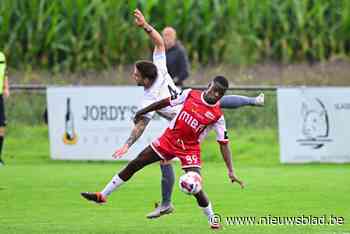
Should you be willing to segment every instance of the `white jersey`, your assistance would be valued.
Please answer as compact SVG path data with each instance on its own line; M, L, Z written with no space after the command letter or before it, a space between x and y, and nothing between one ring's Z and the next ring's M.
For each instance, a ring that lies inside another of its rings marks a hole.
M166 56L165 52L161 52L153 53L153 62L157 68L158 75L155 81L152 86L144 91L143 99L141 104L141 108L144 108L148 106L153 103L172 96L177 96L180 92L179 88L175 85L171 77L168 72L166 64ZM181 106L168 106L157 111L158 114L168 120L170 120L174 118L179 110L181 110ZM154 116L155 112L151 112L144 115L146 117L150 119Z

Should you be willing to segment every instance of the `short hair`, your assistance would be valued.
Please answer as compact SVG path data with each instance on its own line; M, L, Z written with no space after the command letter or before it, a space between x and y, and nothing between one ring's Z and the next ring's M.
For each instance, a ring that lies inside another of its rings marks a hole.
M217 76L213 79L214 83L218 83L220 88L221 88L225 91L229 88L229 84L227 80L224 76Z
M145 60L139 60L141 61L137 61L135 65L137 69L140 73L143 79L147 78L148 79L151 81L155 80L156 79L158 75L157 68L153 62Z
M167 32L171 32L171 33L174 37L175 41L177 38L177 34L176 30L172 27L171 26L167 26L163 29L162 34L164 34L164 32L169 31Z

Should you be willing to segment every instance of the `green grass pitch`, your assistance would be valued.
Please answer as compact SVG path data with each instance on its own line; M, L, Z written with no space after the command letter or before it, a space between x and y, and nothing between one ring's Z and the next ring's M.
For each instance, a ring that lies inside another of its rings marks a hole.
M145 215L153 209L153 204L160 198L160 172L158 164L150 166L140 172L119 190L111 195L107 204L101 206L86 202L78 195L82 191L99 191L124 164L115 162L106 163L100 162L72 162L50 161L49 156L49 147L47 137L47 129L43 127L10 127L4 151L4 157L7 163L6 167L0 167L0 233L157 233L212 233L202 212L196 205L194 198L181 193L176 185L173 195L173 201L176 209L174 213L154 220L145 219ZM231 185L226 175L226 170L213 137L204 143L203 148L204 165L202 170L204 181L204 188L213 204L216 213L226 216L292 216L311 215L315 216L332 215L344 218L344 225L228 225L223 222L223 228L219 233L350 233L350 165L321 165L317 164L301 165L281 165L278 161L278 145L275 130L241 130L230 133L237 174L246 182L246 188L242 191L237 184ZM174 163L177 179L182 173L178 163Z

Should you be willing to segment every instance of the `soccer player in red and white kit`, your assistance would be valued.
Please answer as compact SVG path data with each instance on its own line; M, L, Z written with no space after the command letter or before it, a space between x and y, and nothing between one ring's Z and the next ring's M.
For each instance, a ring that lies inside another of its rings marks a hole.
M152 111L155 111L168 106L182 105L181 109L160 138L151 143L151 145L145 148L134 160L130 161L126 167L113 177L109 184L100 192L85 192L81 194L86 199L99 203L103 203L107 201L107 196L131 178L134 174L145 166L161 160L170 160L175 157L180 159L182 167L186 172L193 171L200 174L201 163L200 146L200 142L212 128L217 133L217 140L220 146L220 150L226 165L228 172L228 176L232 182L238 182L243 189L244 183L235 175L232 163L232 159L226 130L224 117L220 107L219 101L223 96L228 87L228 81L222 76L216 76L209 85L206 91L185 90L178 95L163 99L148 106L137 112L135 118L135 122L144 115ZM210 224L211 228L219 228L219 224L215 222L211 222L214 214L211 203L202 188L198 193L194 195L199 206L207 217Z

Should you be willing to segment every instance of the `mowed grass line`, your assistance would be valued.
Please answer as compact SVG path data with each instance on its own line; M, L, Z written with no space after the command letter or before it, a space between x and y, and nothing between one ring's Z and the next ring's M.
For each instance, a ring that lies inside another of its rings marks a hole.
M153 165L146 168L117 192L111 195L108 204L101 206L86 202L78 195L82 191L92 191L101 189L119 169L123 167L124 163L82 162L60 162L48 160L47 130L43 127L31 128L23 127L19 130L10 128L5 150L5 156L8 162L7 166L0 168L0 233L211 233L204 217L193 198L180 192L176 185L173 195L176 213L156 220L147 220L144 215L151 210L154 202L158 200L160 195L160 174L159 165ZM239 225L231 226L225 225L221 233L343 233L350 232L350 205L349 193L350 165L279 165L274 151L266 152L267 156L253 160L246 155L254 155L249 151L250 145L243 154L236 154L237 172L247 185L246 189L242 190L236 185L229 184L224 163L219 161L206 162L203 169L204 187L213 203L216 212L223 216L268 216L333 215L345 217L345 225L333 226L306 226ZM250 131L243 131L240 139L249 138ZM177 180L181 172L179 165L175 163ZM207 144L217 151L214 141L210 140ZM261 131L256 131L255 135L258 139ZM263 134L269 135L267 130L262 130ZM271 157L270 164L265 161ZM219 157L218 153L211 153ZM257 161L262 161L261 166ZM265 148L277 148L275 146Z

